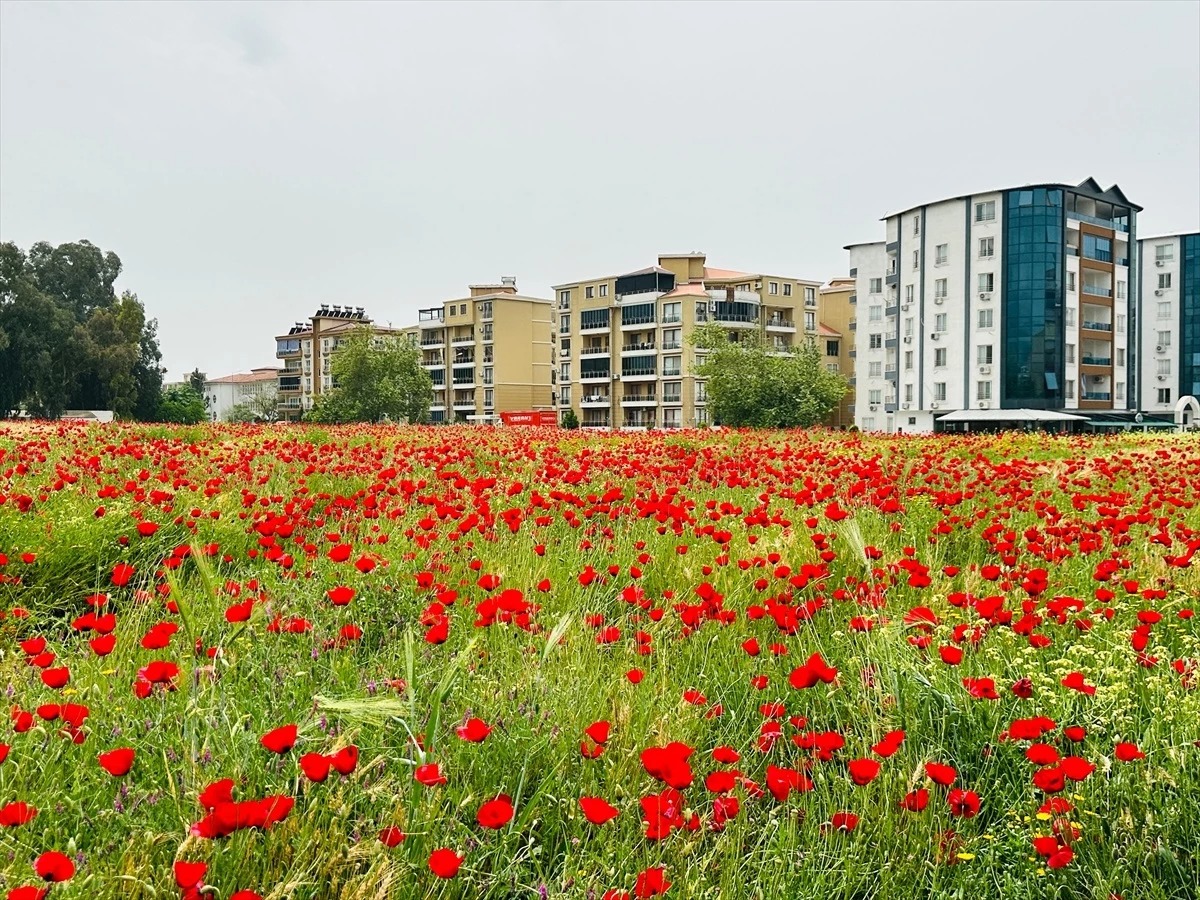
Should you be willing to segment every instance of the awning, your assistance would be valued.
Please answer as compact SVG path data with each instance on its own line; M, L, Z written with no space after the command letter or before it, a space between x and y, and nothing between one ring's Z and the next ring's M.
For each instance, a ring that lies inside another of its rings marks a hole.
M1088 421L1086 416L1077 415L1049 410L1021 409L958 410L941 417L937 421L944 422L983 423L981 422L1051 422Z

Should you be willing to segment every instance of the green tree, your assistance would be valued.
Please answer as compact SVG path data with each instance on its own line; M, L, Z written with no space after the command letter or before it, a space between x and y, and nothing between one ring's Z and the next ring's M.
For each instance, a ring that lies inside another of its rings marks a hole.
M334 387L321 395L309 419L322 423L391 421L417 423L426 422L433 397L432 381L428 372L421 366L419 348L396 338L375 335L368 327L359 327L350 332L333 356L330 366Z
M268 423L277 421L279 417L278 396L275 391L265 391L251 396L230 408L226 414L226 421L234 423Z
M579 419L573 409L567 409L563 414L561 420L561 426L565 429L574 430L580 427Z
M820 423L838 404L848 388L842 376L825 370L816 342L808 340L786 353L779 353L768 347L757 333L729 332L718 324L712 323L695 330L691 339L695 348L707 351L705 359L697 368L697 374L707 379L708 407L714 423L735 427L807 427Z
M172 385L162 390L157 417L158 421L180 424L198 424L206 419L206 411L202 396L189 385Z
M197 366L187 377L187 382L195 391L203 396L204 392L205 384L207 377L206 373L200 371Z

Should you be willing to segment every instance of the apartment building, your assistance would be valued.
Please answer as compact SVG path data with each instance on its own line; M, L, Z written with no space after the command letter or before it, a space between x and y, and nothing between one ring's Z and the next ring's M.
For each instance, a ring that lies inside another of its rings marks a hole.
M883 241L848 246L858 312L855 332L856 422L863 430L929 432L948 411L1014 409L1086 413L1135 409L1131 387L1136 378L1136 297L1130 286L1137 284L1136 217L1141 208L1127 199L1117 185L1106 189L1090 178L1078 185L1037 184L960 196L906 209L886 217Z
M380 325L372 321L361 307L322 304L307 322L297 322L284 334L276 336L276 356L285 365L277 374L280 419L294 422L312 407L322 392L332 387L330 360L346 336L356 328L367 326L378 336L401 337L403 329Z
M233 407L265 394L273 394L277 392L280 369L276 367L261 367L252 369L249 373L238 373L205 380L203 394L207 412L211 421L223 421Z
M855 280L851 278L835 278L819 290L819 309L818 342L824 355L824 363L829 371L836 372L846 377L849 388L839 405L826 420L826 424L838 428L854 425L855 384L854 360L855 308Z
M659 255L655 265L622 274L587 279L556 285L558 406L561 414L573 409L583 427L640 429L701 426L709 423L704 379L695 377L696 355L687 343L694 327L712 321L727 328L732 341L753 332L782 352L806 336L817 338L819 282L786 276L709 267L704 252Z
M1182 397L1200 397L1200 232L1138 239L1141 275L1138 281L1138 296L1141 313L1136 322L1140 338L1140 377L1137 384L1141 410L1158 413L1173 412Z
M434 381L434 401L431 407L431 422L495 423L502 412L554 409L554 342L551 300L519 294L515 278L504 277L499 284L469 285L469 296L448 300L437 306L421 310L415 331L422 355L422 363Z

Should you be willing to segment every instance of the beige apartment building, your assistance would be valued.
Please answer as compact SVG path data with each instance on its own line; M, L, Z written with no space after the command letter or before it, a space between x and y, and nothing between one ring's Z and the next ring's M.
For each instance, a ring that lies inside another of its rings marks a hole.
M312 408L320 394L332 387L330 360L348 333L357 328L368 325L377 336L401 337L403 329L380 325L372 321L361 307L322 304L307 322L296 322L286 334L276 336L276 356L285 365L278 373L278 406L280 418L286 421L295 421Z
M820 289L820 310L821 326L819 338L827 370L842 374L846 379L849 387L838 408L832 411L826 422L830 427L845 428L854 424L855 381L854 372L854 346L856 290L855 278L836 278Z
M687 342L695 326L714 321L727 329L732 341L754 332L779 351L786 351L805 338L818 338L820 282L792 277L709 267L702 252L659 255L656 265L626 273L556 285L558 406L561 414L573 409L583 428L676 428L709 424L705 383L694 375L696 354Z
M434 381L434 401L431 407L431 422L495 423L503 412L554 409L552 301L518 294L515 278L504 277L499 284L469 285L469 296L444 301L441 305L421 310L417 327L408 331L415 334L422 353L422 362Z

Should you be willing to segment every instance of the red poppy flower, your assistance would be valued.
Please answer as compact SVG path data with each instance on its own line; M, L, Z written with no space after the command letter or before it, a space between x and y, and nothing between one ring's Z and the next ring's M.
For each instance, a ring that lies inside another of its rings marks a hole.
M59 689L65 686L70 680L70 673L68 667L59 667L61 668L45 669L40 673L41 679L46 686L55 689Z
M634 894L640 900L661 896L670 888L671 882L665 878L665 869L660 867L652 867L641 872L636 876Z
M27 886L19 886L9 891L7 895L7 900L45 900L49 889L45 887Z
M201 887L203 878L207 871L207 863L199 861L181 861L174 862L173 870L177 886L185 890Z
M849 774L854 783L859 786L864 786L874 780L879 774L881 767L880 763L874 760L866 758L851 760L848 765Z
M1058 869L1063 868L1070 864L1073 859L1074 854L1070 847L1064 846L1047 859L1047 866L1052 869Z
M16 827L26 824L34 819L38 815L38 810L23 801L13 801L0 808L0 827Z
M355 770L359 756L359 751L356 745L349 745L340 749L327 758L332 768L342 775L349 775Z
M93 652L98 656L106 656L112 652L115 647L116 636L112 633L98 636L89 640L89 645Z
M355 598L355 590L346 586L337 586L327 591L327 595L334 606L343 606L348 604Z
M918 812L922 811L927 807L929 799L929 792L924 787L907 793L900 803L901 808L909 811Z
M299 758L300 768L308 779L315 782L323 782L328 776L331 763L330 759L322 754L313 752L305 754Z
M262 896L253 890L245 889L234 892L230 897L229 900L263 900Z
M126 586L136 573L135 567L125 563L118 563L112 568L111 578L112 584L117 587L122 587Z
M1081 692L1087 695L1094 695L1096 691L1095 687L1086 683L1082 673L1077 671L1069 674L1063 679L1061 683L1064 687Z
M872 751L881 757L888 758L898 751L904 740L906 733L902 730L894 730L885 735L883 739L872 747Z
M619 813L618 809L600 797L582 797L578 802L585 816L590 823L596 825L602 825L616 817Z
M428 860L428 867L438 878L449 879L456 876L463 861L464 857L447 848L438 848L431 853Z
M115 777L122 777L130 771L135 757L135 750L131 748L118 748L107 752L100 753L98 759L101 766L111 775Z
M980 811L980 799L976 793L969 790L955 789L948 792L947 799L951 814L957 817L972 818Z
M609 739L611 724L607 721L602 720L593 723L585 729L585 734L598 744L606 744Z
M859 818L856 814L844 811L833 814L830 821L829 826L831 830L848 832L853 831L859 822Z
M490 829L500 829L512 820L514 813L514 808L510 797L505 794L499 794L494 798L482 804L477 813L477 822L482 827Z
M419 765L414 772L414 780L427 787L445 784L447 783L447 778L442 772L438 763Z
M35 870L39 877L49 882L63 882L68 880L75 874L75 865L68 856L56 851L49 851L40 855L35 861Z
M389 848L395 847L405 839L405 835L400 828L394 825L389 825L380 831L379 836L379 841Z
M202 790L198 798L201 806L208 810L212 810L219 804L232 802L233 780L227 778L211 783Z
M481 719L473 717L468 719L465 723L456 728L456 732L459 737L464 740L473 743L482 743L490 734L492 729L488 724Z
M252 615L255 599L252 597L241 602L233 604L226 609L224 615L227 622L234 623L247 621Z
M929 778L939 785L944 786L949 786L954 782L957 776L957 771L951 766L939 763L932 762L925 764L924 769Z
M279 727L262 736L260 740L263 747L274 753L282 755L291 750L297 740L297 726L293 724L288 724Z
M634 668L627 671L625 677L630 683L635 685L640 683L644 677L644 673L642 670Z
M1117 759L1123 762L1131 762L1137 760L1144 759L1147 755L1138 748L1137 744L1121 742L1116 744L1114 750L1114 754Z

